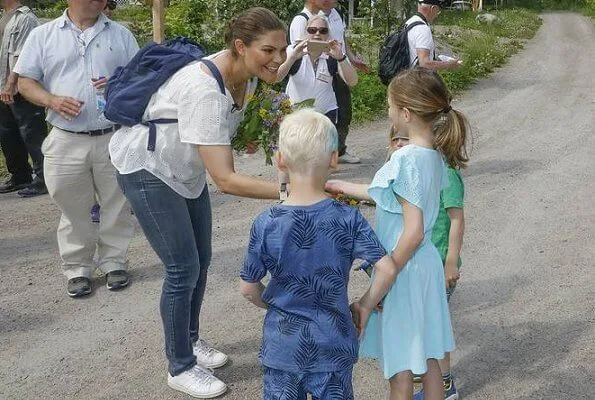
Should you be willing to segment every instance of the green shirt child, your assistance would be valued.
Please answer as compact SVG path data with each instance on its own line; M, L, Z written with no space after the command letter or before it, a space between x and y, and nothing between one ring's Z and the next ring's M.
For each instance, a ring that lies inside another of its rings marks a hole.
M461 265L460 251L461 251L464 228L463 206L464 196L464 184L459 170L449 166L447 170L449 186L442 191L440 197L440 207L438 216L433 229L432 237L432 241L438 250L444 265L447 287L453 287L458 279L458 269Z

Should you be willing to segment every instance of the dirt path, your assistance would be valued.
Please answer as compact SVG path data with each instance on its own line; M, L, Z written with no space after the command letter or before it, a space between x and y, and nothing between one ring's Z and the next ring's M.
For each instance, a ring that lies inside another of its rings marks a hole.
M455 106L468 114L475 129L473 162L465 174L467 193L467 228L462 280L451 303L458 344L453 363L462 395L467 399L586 399L595 397L593 361L595 357L595 203L595 150L592 65L595 53L593 26L587 19L573 14L545 14L543 27L522 53L513 58L510 64L468 92ZM65 280L61 275L55 235L59 212L48 196L25 200L7 194L0 197L0 399L185 399L165 386L166 371L158 306L161 283L161 266L139 231L129 253L133 285L121 293L107 292L101 279L95 281L94 294L86 299L72 300L65 295ZM231 386L225 400L259 400L262 376L256 359L263 313L247 304L237 293L237 277L251 220L267 203L214 194L214 256L204 308L202 335L228 353L234 362L216 373ZM346 166L338 175L348 179L368 180L383 160L386 120L357 128L350 137L351 148L365 160L361 167ZM355 369L356 399L383 400L387 391L374 362L361 361ZM274 170L262 166L262 159L240 159L239 169L273 178ZM353 294L360 293L366 282L362 275L354 273L351 287Z

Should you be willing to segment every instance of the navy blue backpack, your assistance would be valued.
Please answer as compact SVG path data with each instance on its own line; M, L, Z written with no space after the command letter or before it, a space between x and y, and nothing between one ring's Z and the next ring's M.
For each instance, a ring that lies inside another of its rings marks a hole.
M155 150L156 134L155 124L166 123L177 123L177 119L157 119L149 121L141 120L152 95L177 71L191 62L201 59L205 56L205 52L201 45L185 37L178 37L160 44L152 42L140 50L126 66L117 68L110 78L105 92L106 104L104 112L106 118L117 124L128 126L133 126L139 124L149 126L149 142L147 148L150 152ZM221 93L226 94L222 76L216 67L210 60L201 60L209 69L218 82Z

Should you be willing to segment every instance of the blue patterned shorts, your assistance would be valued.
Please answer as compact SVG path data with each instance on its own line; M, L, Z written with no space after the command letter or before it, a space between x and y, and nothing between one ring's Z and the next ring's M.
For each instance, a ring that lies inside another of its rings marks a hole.
M311 394L313 400L353 400L354 398L352 383L352 367L346 370L333 372L313 373L295 373L264 367L264 383L263 400L307 400L307 394Z

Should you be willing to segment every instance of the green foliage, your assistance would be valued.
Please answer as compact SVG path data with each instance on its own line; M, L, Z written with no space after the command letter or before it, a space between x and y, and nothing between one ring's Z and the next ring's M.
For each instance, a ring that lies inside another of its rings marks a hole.
M353 122L357 123L372 119L386 112L387 108L386 99L386 86L382 84L377 74L377 70L375 68L371 73L367 74L360 73L359 82L352 90L352 100Z
M65 0L61 0L57 1L44 1L46 2L38 1L32 1L25 3L35 10L35 13L38 17L43 18L56 18L60 16L68 6L67 1Z
M263 7L274 11L279 17L282 20L289 24L292 18L304 8L304 0L218 0L217 5L217 14L221 20L227 21L231 19L241 12L252 7Z
M531 39L541 24L541 20L535 12L524 8L513 8L511 9L493 10L489 12L498 17L499 22L491 25L477 22L476 19L477 13L470 11L446 11L441 14L437 22L438 25L453 26L481 31L489 35L509 38L514 39Z
M8 176L8 172L6 168L5 160L4 153L3 155L1 148L0 150L0 178L4 178Z
M519 41L509 41L505 42L499 41L497 37L490 35L464 34L457 39L460 43L460 53L464 62L463 66L459 69L442 71L441 74L452 92L457 93L467 88L476 81L476 79L487 75L492 72L495 68L502 66L510 56L518 51L522 47Z
M441 73L450 90L456 93L468 88L479 78L487 75L496 68L503 65L509 57L521 49L523 40L532 38L542 23L536 12L525 9L504 9L491 11L501 20L498 24L491 25L478 23L475 19L477 14L470 11L462 12L444 12L440 17L440 25L453 26L452 31L448 31L438 39L451 46L464 62L461 68L454 70L446 70Z

